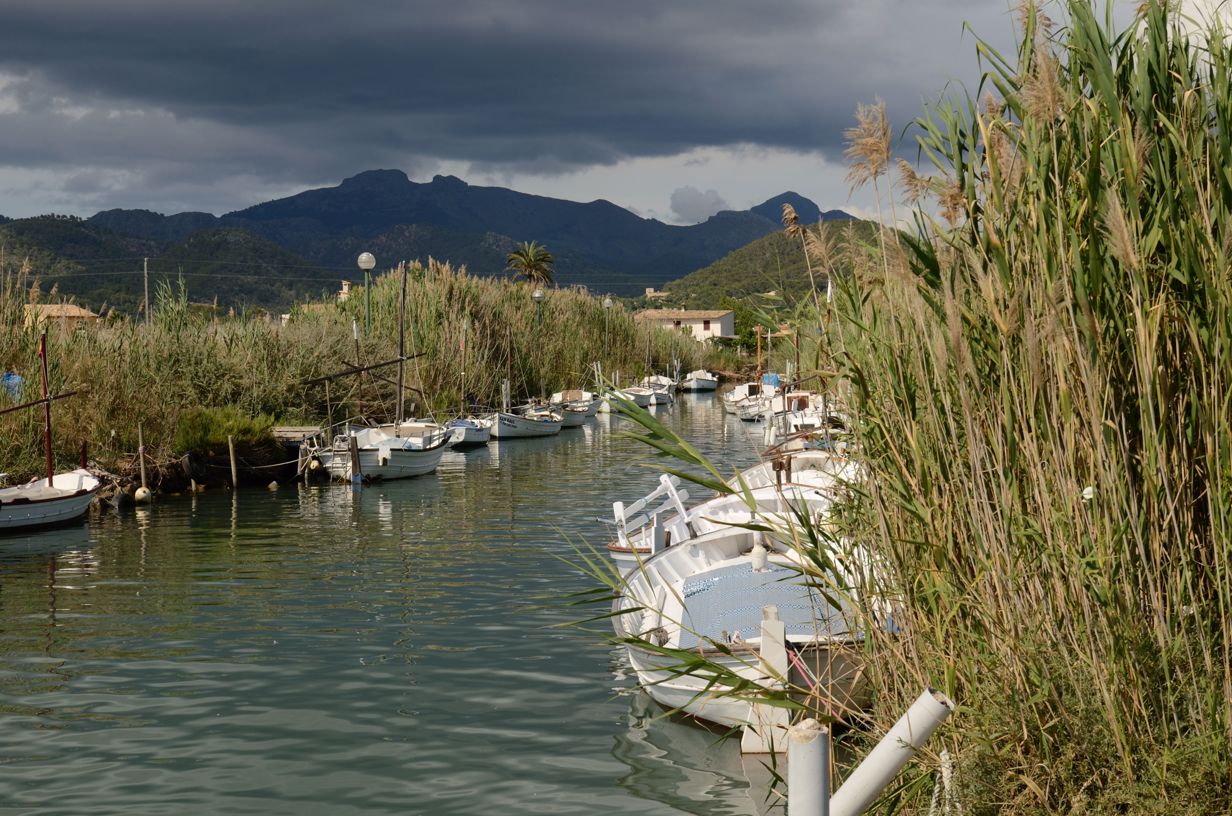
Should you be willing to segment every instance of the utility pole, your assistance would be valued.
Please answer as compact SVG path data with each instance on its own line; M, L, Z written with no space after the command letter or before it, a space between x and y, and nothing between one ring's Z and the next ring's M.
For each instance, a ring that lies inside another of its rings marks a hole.
M144 299L145 321L148 326L150 322L149 283L148 278L148 257L144 257L143 262L144 290Z

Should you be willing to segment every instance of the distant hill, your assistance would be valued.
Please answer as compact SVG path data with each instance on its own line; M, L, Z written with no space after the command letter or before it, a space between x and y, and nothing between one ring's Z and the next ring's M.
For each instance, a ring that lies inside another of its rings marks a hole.
M140 300L142 258L157 252L157 244L145 239L110 232L77 218L57 216L42 216L34 218L11 220L0 226L0 242L9 272L17 272L27 260L32 274L26 285L38 282L45 293L54 289L61 297L70 296L95 309L112 305L127 310L134 309Z
M220 216L194 211L167 216L147 210L106 210L86 219L43 217L0 222L8 241L33 261L37 275L96 308L102 302L128 309L140 301L140 259L150 257L151 278L184 275L194 299L220 299L221 305L290 306L288 299L335 286L340 278L360 279L354 260L362 250L375 253L381 271L401 261L434 258L465 266L474 275L505 275L505 257L523 240L544 243L556 258L556 283L585 285L595 291L629 296L708 266L729 253L780 229L781 206L788 201L804 221L850 217L838 210L824 213L810 200L790 191L745 211L723 211L696 225L676 226L641 217L604 199L583 203L526 194L505 188L473 186L453 176L437 176L427 183L415 183L399 170L373 170L348 178L336 186L311 190Z
M215 229L197 233L180 242L165 247L154 240L118 233L76 218L42 216L37 218L14 220L0 226L0 243L9 273L17 272L28 259L31 272L27 286L37 281L42 291L73 299L95 310L112 307L135 314L144 297L143 260L148 257L151 298L155 297L160 284L184 280L191 298L204 301L218 299L221 306L257 305L266 308L284 307L295 300L318 296L323 290L336 291L340 276L336 271L322 270L261 237L240 230Z
M663 290L670 294L670 304L693 308L716 308L724 298L737 298L772 292L789 305L807 294L811 288L808 269L800 240L789 237L781 230L749 243L707 266L677 280L665 284ZM832 265L838 274L848 274L851 266L847 253L852 241L871 241L875 233L874 223L850 219L823 221L822 228L830 233L838 249ZM819 289L824 289L826 276L825 269L814 265L813 277Z
M291 303L331 295L338 290L341 277L336 270L328 270L309 263L266 239L243 230L227 228L199 232L168 248L152 264L152 269L171 280L184 280L190 299L201 301L217 299L223 306L248 305L274 310L284 308Z

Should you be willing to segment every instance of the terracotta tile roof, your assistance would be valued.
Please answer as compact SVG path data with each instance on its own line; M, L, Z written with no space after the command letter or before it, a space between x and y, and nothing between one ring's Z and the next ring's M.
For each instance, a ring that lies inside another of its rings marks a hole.
M634 315L636 319L651 320L691 320L718 319L733 314L732 310L704 310L662 309L646 309L638 312Z
M98 318L96 314L89 310L74 304L62 303L60 304L28 304L23 307L27 314L44 318Z

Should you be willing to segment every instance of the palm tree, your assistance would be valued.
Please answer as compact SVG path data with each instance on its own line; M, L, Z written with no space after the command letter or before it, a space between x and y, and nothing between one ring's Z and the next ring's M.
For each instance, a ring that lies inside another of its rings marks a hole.
M523 277L529 282L541 285L550 284L552 280L554 258L545 246L533 241L528 243L522 243L519 248L507 256L507 270Z

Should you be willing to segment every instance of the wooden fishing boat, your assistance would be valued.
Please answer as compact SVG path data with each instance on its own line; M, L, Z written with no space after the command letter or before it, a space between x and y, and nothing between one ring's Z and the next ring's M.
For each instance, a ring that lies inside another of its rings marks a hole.
M83 445L81 468L58 474L54 473L52 438L51 406L53 401L75 394L70 392L54 396L50 395L45 331L40 337L38 356L41 363L42 399L4 409L1 413L8 413L42 406L44 410L44 446L46 461L46 477L20 485L0 489L0 532L57 525L77 519L84 515L102 485L100 480L85 469L85 449Z
M479 447L487 444L491 437L492 422L490 418L478 417L465 417L448 421L445 425L450 434L448 445L452 449L458 450Z
M696 392L715 391L718 386L718 376L706 370L696 370L688 373L682 382L680 387L682 391L691 392Z
M492 420L491 437L500 440L549 436L558 434L563 426L563 416L547 407L530 404L506 411L498 411L487 417Z
M435 471L452 435L444 426L429 422L408 421L380 426L347 426L325 445L319 436L306 440L302 454L308 461L317 461L322 469L335 479L345 481L374 481L407 478L429 474Z
M592 392L581 390L570 390L554 393L549 400L551 408L562 416L562 428L578 427L584 424L586 420L596 415L603 401L602 399Z
M689 495L677 477L663 473L654 491L633 503L613 502L615 537L606 545L610 555L622 570L631 569L660 550L736 525L768 522L793 525L797 512L808 512L813 519L825 516L847 485L860 482L865 476L864 467L855 461L820 449L789 452L745 470L728 482L736 492L720 494L689 507ZM753 501L753 508L747 502L744 487Z
M668 405L673 404L675 399L674 394L677 384L675 380L664 375L650 375L642 379L639 383L639 387L649 389L652 393L651 405Z
M627 575L611 610L616 637L626 644L631 665L645 691L661 705L722 726L735 727L759 724L751 699L732 695L732 677L771 688L780 682L763 660L763 628L764 610L772 606L782 625L787 662L786 680L806 704L833 714L862 709L868 700L860 656L861 634L855 626L851 605L836 593L823 593L802 575L801 559L788 545L749 530L727 529L657 553ZM722 675L701 667L684 671L684 661L699 655L722 670Z
M101 481L85 469L76 469L40 479L19 486L0 488L0 531L5 531L60 524L77 519L84 515L102 485Z

